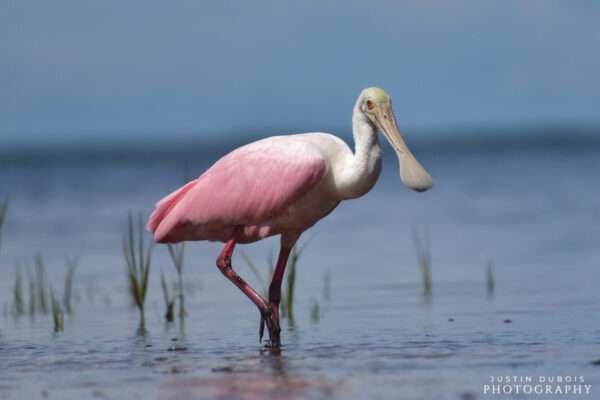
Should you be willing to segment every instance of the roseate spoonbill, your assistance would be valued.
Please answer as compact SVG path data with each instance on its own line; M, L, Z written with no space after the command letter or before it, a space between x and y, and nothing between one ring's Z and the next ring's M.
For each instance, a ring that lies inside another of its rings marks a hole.
M157 242L168 243L192 240L220 241L226 243L216 262L220 271L246 295L259 309L261 316L259 335L260 342L266 325L269 333L271 346L278 347L280 343L279 307L281 285L289 254L302 233L331 212L341 201L361 197L373 187L380 174L382 153L376 131L381 131L398 155L401 181L410 188L421 193L433 186L431 177L411 153L401 136L393 112L390 98L384 90L375 87L363 90L356 101L353 112L354 152L338 137L325 133L309 133L270 137L243 146L224 156L200 176L159 201L147 225ZM275 235L281 235L279 256L269 289L269 299L264 299L232 269L231 259L236 243L251 243Z

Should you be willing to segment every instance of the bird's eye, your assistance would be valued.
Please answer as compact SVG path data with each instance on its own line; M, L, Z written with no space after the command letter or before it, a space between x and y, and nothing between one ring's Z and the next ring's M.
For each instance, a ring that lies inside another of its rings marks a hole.
M365 103L368 110L372 110L374 107L374 105L372 101L371 100L367 100L366 103Z

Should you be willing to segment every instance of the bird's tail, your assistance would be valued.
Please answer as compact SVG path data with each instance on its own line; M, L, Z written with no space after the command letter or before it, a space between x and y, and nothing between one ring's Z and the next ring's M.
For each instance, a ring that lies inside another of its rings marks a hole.
M193 188L197 181L198 180L193 180L160 200L155 206L154 210L150 216L146 226L147 230L154 234L163 220L173 208L189 190Z

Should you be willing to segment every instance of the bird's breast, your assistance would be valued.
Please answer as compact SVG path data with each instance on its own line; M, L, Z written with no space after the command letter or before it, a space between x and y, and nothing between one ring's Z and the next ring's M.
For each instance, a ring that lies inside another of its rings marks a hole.
M278 231L296 230L303 231L309 228L326 216L339 204L339 200L333 197L330 192L325 181L324 181L297 201L288 206L286 210L274 219L273 224Z

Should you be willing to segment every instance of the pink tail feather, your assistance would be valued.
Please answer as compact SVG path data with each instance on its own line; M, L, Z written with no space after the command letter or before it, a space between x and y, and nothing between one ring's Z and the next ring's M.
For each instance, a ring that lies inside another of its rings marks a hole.
M154 234L162 221L173 208L189 190L193 188L197 181L197 179L195 179L170 194L159 201L156 205L154 210L150 216L146 228Z

